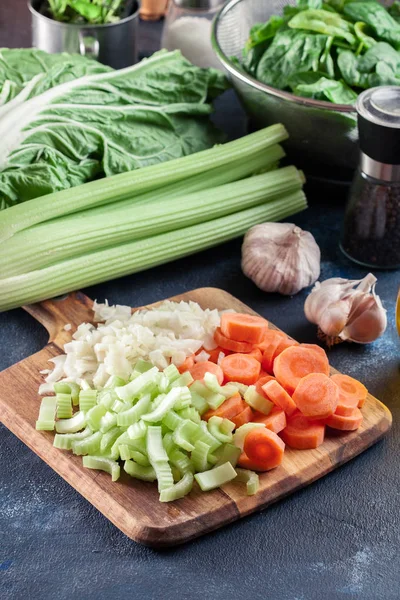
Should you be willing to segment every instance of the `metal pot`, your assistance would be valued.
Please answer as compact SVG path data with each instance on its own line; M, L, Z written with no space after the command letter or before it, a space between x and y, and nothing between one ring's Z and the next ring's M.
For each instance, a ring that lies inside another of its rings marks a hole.
M44 16L39 11L44 0L28 0L28 6L32 16L32 46L51 53L59 53L63 52L76 53L93 58L116 69L127 67L138 62L138 52L137 47L139 15L139 2L135 1L133 10L131 15L115 23L99 25L63 23Z

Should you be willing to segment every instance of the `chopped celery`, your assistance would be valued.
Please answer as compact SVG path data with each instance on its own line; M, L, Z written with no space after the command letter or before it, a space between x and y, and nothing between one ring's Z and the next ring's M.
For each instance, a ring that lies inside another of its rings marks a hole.
M79 441L92 435L92 431L90 427L86 427L83 431L77 433L63 434L58 434L56 433L54 438L53 445L55 447L62 450L72 450L72 442Z
M235 432L233 436L233 443L239 448L243 451L244 442L246 435L252 430L258 428L263 428L266 426L262 423L255 423L251 422L243 425L238 428Z
M159 393L163 393L167 392L170 388L170 383L167 377L163 374L162 373L158 384L158 389Z
M222 394L226 398L230 397L237 393L238 389L235 385L229 383L223 386L219 384L215 374L210 373L206 373L203 380L205 385L209 390L215 394Z
M119 399L118 398L116 392L112 389L106 389L104 388L103 390L99 391L97 399L98 404L101 405L105 406L107 410L110 410L115 401Z
M100 428L101 420L107 412L106 406L102 405L96 405L87 412L86 417L87 424L90 426L93 431L98 431Z
M168 461L158 461L152 462L151 460L151 465L156 473L158 485L158 491L161 492L162 490L167 489L173 486L174 482L172 471Z
M100 445L100 449L103 453L106 449L111 448L111 447L119 436L121 435L121 431L119 427L118 426L114 426L105 433L103 435Z
M144 359L139 359L136 363L134 368L134 372L135 371L141 374L146 372L153 368L154 365L151 362L143 360Z
M126 402L138 397L142 394L150 392L154 386L154 378L158 371L157 367L153 367L140 375L135 379L126 385L121 387L116 387L116 393L120 399Z
M130 452L130 458L132 459L138 464L145 467L150 466L150 462L147 456L141 452L133 449L128 446L127 447L129 448ZM121 459L123 459L122 455L121 454Z
M209 391L206 385L197 379L196 381L194 381L190 387L190 391L195 393L199 395L203 398L207 396L208 391Z
M168 411L170 411L181 397L185 388L176 387L171 390L163 399L156 409L151 412L146 414L142 414L141 418L145 421L153 423L161 421Z
M115 440L110 450L111 457L116 461L119 457L119 446L122 444L127 444L131 441L126 431L121 432L121 428L118 428L119 432L118 436Z
M197 432L200 426L196 424L189 420L183 420L173 432L173 437L175 444L184 449L188 451L193 451L194 447L194 441L192 444L193 437Z
M120 444L119 447L119 453L121 460L125 461L131 459L131 451L128 445L124 444Z
M194 471L194 466L190 458L182 451L175 447L175 448L171 450L168 454L170 462L173 466L177 468L182 475L189 471L192 472Z
M210 433L217 439L223 443L227 443L232 441L233 436L232 432L236 425L232 421L216 416L214 416L209 419L208 424L208 428Z
M99 429L102 433L106 433L108 431L113 427L117 425L117 415L113 412L108 411L101 417L99 425ZM103 405L98 405L99 407Z
M182 419L188 419L192 421L197 424L200 424L201 420L200 414L199 413L194 406L190 406L185 408L178 411L177 412Z
M171 451L175 449L177 449L177 447L173 439L173 435L171 432L164 434L162 439L163 445L164 448L167 453L168 457L169 456Z
M209 456L209 462L214 462L215 457L215 466L218 466L228 461L235 467L242 451L240 448L231 443L227 443L220 447L216 450L215 455Z
M115 375L112 375L108 380L103 388L113 390L117 387L125 386L128 383L123 379Z
M171 384L171 388L176 387L187 387L192 384L194 380L190 372L187 371L180 375L178 379L174 380Z
M120 476L120 466L117 462L107 458L100 456L96 456L90 455L83 457L83 466L90 469L102 470L110 474L113 482L118 480Z
M147 452L150 462L154 468L154 463L161 461L168 461L168 456L166 451L163 445L161 427L159 426L149 426L147 430L146 444Z
M80 410L86 412L97 404L97 391L90 389L88 390L81 390L79 396L79 406Z
M182 417L179 416L175 411L171 410L164 416L163 420L163 424L164 424L171 430L175 430L183 421Z
M85 427L86 423L86 417L84 411L78 411L72 418L63 420L61 421L57 421L56 425L56 429L57 433L75 433L79 431Z
M55 421L57 406L57 401L55 396L51 396L49 397L44 397L41 401L39 412L38 420L36 422L36 430L46 430L50 431L54 430L55 425Z
M153 399L153 394L151 394L152 401L150 407L151 411L154 411L163 401L166 396L166 394L164 393L160 393L157 391L155 396Z
M204 398L207 403L207 407L211 408L214 410L218 408L225 400L226 398L224 394L220 393L220 391L216 392L212 391L203 383L199 381L195 381L191 387L191 392L199 395ZM212 381L217 386L212 386L217 389L222 390L219 385L216 379ZM209 375L208 373L205 375ZM215 387L218 386L218 388Z
M210 452L214 452L215 449L221 446L221 442L212 435L208 430L207 424L205 421L201 421L201 422L197 429L193 437L193 442L200 440L204 442L210 446Z
M194 448L191 454L191 460L196 472L202 472L207 470L211 467L208 462L208 458L210 450L210 446L203 442L199 440L194 443Z
M255 410L261 412L267 416L273 408L274 404L256 391L256 387L254 385L250 385L244 395L244 399L249 406L250 406Z
M100 444L102 436L101 432L97 431L91 435L80 440L73 441L72 446L72 450L74 454L79 455L86 455L90 454L95 455L100 451Z
M195 474L194 477L199 485L202 491L208 491L215 488L219 487L224 484L234 479L237 475L235 470L229 461L208 471L203 472Z
M129 402L124 402L118 399L116 399L113 403L111 407L111 410L116 413L124 412L132 407L132 404Z
M152 466L142 466L138 464L131 460L127 460L124 464L124 469L126 473L135 478L145 481L152 482L156 480L156 474Z
M135 423L147 412L149 408L151 403L151 399L150 394L145 394L134 406L125 411L119 413L117 417L117 422L118 426L127 427Z
M188 470L178 482L169 488L161 490L160 497L160 502L168 502L176 500L185 496L191 491L193 484L194 478L192 473Z
M62 419L67 418L71 418L73 413L72 408L72 401L71 394L67 393L56 393L57 405L57 418Z
M210 393L206 396L206 400L208 404L208 405L211 409L215 410L221 406L226 399L224 395L223 394L215 393Z
M191 402L193 406L198 412L201 415L205 413L208 409L208 404L204 397L203 397L196 392L194 390L190 389L191 395ZM192 385L191 388L193 387Z
M77 383L73 382L55 382L54 385L54 391L57 395L57 393L65 393L71 395L72 403L76 407L79 403L79 399L80 387Z
M259 487L259 478L258 474L252 471L240 468L236 468L237 477L235 481L246 483L247 495L254 495L258 491Z
M132 440L140 439L145 437L147 432L147 426L143 421L139 421L128 427L127 433Z
M179 371L175 365L171 363L168 367L164 369L163 373L167 378L170 384L177 380L181 376L179 372Z
M249 386L240 382L230 382L230 384L228 385L235 387L243 398Z

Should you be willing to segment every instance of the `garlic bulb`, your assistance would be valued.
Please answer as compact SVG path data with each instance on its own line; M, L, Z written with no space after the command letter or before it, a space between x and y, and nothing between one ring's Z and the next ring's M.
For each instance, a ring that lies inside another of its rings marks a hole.
M320 250L312 234L303 230L291 223L264 223L253 227L246 233L242 247L242 269L245 275L251 279L261 289L268 292L278 292L285 295L291 295L312 284L318 279L320 272Z
M375 294L376 277L371 273L361 280L350 280L339 278L332 278L316 284L305 302L305 315L309 321L318 325L320 337L326 340L328 345L347 340L363 344L372 342L385 332L387 324L386 311L383 307L380 298Z

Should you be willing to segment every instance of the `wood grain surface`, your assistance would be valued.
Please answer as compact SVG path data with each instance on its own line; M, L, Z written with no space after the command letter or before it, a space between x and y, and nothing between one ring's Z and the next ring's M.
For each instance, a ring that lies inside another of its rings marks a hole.
M28 306L26 310L48 329L50 340L44 349L0 373L0 421L7 427L130 538L152 547L167 547L188 541L255 511L263 509L272 503L316 480L357 455L380 439L391 428L392 414L379 400L369 395L362 411L365 419L357 432L330 434L318 449L301 451L286 449L282 466L260 476L260 490L253 496L246 496L244 485L231 482L221 489L202 494L196 486L188 496L173 503L165 504L159 503L156 485L132 479L124 473L119 481L112 483L109 474L82 468L82 458L53 448L53 432L36 432L35 426L40 400L36 390L43 379L39 371L48 367L48 359L62 352L62 345L68 341L79 322L92 320L91 300L78 292L66 298ZM204 308L232 308L241 312L256 313L229 294L217 288L202 288L171 298L175 300L194 300ZM67 332L63 326L69 322L73 328Z

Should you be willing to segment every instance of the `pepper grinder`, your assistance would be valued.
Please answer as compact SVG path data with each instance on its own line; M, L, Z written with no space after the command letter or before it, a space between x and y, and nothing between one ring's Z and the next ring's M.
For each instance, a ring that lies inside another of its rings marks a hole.
M360 152L360 163L352 184L346 209L340 246L345 255L352 260L366 267L385 268L400 268L400 86L383 86L366 90L359 96L356 106L358 117Z

